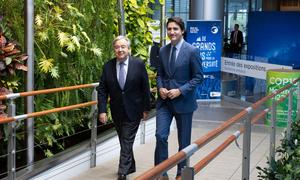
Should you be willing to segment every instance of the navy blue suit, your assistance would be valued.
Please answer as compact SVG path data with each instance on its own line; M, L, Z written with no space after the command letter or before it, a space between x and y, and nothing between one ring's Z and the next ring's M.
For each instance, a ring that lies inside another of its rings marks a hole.
M110 109L114 124L118 135L121 148L118 174L122 174L126 175L135 172L136 168L132 148L135 137L140 121L143 116L143 112L150 110L150 93L148 76L144 64L141 60L129 57L127 75L123 91L118 83L116 67L116 58L113 59L107 62L104 66L103 72L100 79L98 90L98 109L99 113L107 113L107 103L109 98Z
M158 92L160 88L173 89L180 89L181 95L171 100L170 98L163 99L158 96L157 105L156 134L155 165L156 165L168 158L168 139L171 121L175 117L178 130L178 135L179 151L190 144L191 140L191 128L193 111L197 110L197 105L195 97L195 88L203 81L203 75L199 50L195 47L184 41L176 58L175 69L170 72L168 68L169 59L171 48L171 44L166 45L160 49L159 60L157 71L157 84ZM177 174L179 175L182 167L187 163L184 161L179 164Z

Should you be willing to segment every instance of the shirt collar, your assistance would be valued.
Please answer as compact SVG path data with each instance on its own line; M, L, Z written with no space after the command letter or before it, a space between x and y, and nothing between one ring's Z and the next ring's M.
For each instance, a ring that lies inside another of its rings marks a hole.
M181 50L180 49L184 41L183 37L175 46L177 50Z
M128 56L124 62L123 60L124 65L128 65L129 58ZM117 61L118 66L121 62L117 60Z

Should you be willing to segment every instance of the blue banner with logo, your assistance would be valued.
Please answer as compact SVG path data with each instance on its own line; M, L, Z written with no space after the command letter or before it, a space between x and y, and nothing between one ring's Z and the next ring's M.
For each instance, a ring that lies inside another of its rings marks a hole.
M222 25L221 21L210 21L188 20L187 25L186 34L187 32L186 40L191 44L199 48L200 52L199 56L201 57L202 61L202 66L204 74L204 80L202 84L197 88L197 99L209 100L210 99L220 99L221 95L221 79L220 75L221 67L222 40Z

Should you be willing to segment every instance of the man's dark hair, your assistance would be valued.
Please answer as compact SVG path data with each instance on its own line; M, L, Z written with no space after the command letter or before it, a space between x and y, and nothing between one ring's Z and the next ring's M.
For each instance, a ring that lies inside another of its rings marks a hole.
M167 27L169 23L172 22L176 23L181 29L183 31L185 31L185 26L183 20L179 17L170 17L172 18L168 18L167 25Z

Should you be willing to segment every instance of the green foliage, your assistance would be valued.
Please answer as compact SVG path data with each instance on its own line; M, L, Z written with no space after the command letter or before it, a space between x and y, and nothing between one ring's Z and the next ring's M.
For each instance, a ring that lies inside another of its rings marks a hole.
M101 73L103 64L114 56L111 44L116 32L117 27L116 22L118 16L116 2L118 1L96 0L36 0L34 9L35 55L35 90L41 89L45 89L97 82ZM64 144L56 139L66 136L71 135L89 126L89 121L88 116L90 108L83 108L74 110L35 118L35 143L41 147L47 156L52 156L54 152L52 151L53 147L60 149L64 148ZM152 36L149 30L151 20L149 16L152 12L148 5L155 0L125 0L124 3L127 35L132 43L132 54L146 61L148 57L148 49L152 42ZM7 23L5 29L9 39L16 39L24 48L24 1L16 0L0 0L0 14ZM70 105L90 101L92 89L84 89L74 91L51 94L41 95L35 97L35 111L41 111ZM151 87L155 87L155 73L147 65L147 70L149 74ZM19 77L22 85L17 91L24 91L25 85L21 74ZM24 114L23 106L17 108L19 114ZM18 138L24 138L24 136L18 136Z
M64 66L66 62L70 61L69 59L77 55L94 54L96 57L91 56L90 59L86 59L86 61L101 57L101 49L97 47L97 42L91 41L86 32L88 27L83 26L85 21L87 21L87 17L83 14L70 2L61 2L45 1L41 0L36 2L41 6L36 7L35 24L35 28L36 34L35 41L37 49L37 55L39 70L40 72L45 74L49 73L54 78L59 78L60 74L65 75L60 65Z
M154 21L148 16L153 14L153 10L149 8L150 3L155 3L155 0L124 0L125 21L126 33L127 37L131 40L131 54L142 59L145 63L149 57L149 46L153 45L152 34L150 31L151 23ZM149 77L149 82L152 94L155 99L156 93L156 74L146 63L146 67Z
M101 73L103 64L112 57L112 49L111 44L114 33L114 20L118 14L115 11L116 1L96 0L98 1L88 0L36 0L34 9L35 19L35 77L35 89L45 89L97 82ZM52 156L52 147L63 149L57 139L66 136L71 135L80 130L88 128L89 122L88 116L90 108L83 108L66 112L53 114L46 116L35 118L35 144L48 145L48 149L43 147L44 151L47 156ZM92 89L84 89L74 91L35 96L35 111L40 111L90 101ZM24 1L16 0L0 0L0 17L2 14L6 21L9 32L9 38L17 39L23 45L24 33ZM19 115L24 113L23 109L18 107ZM18 91L25 89L25 83Z
M127 37L131 40L132 55L139 57L145 61L148 57L148 50L150 45L152 45L152 35L150 31L149 32L150 24L153 20L148 15L153 14L153 12L149 7L149 3L154 3L154 0L124 0L125 22L126 29L126 33Z
M289 141L286 137L281 140L281 144L276 150L276 155L277 159L273 162L268 161L267 164L268 163L270 167L260 168L262 167L256 167L259 171L259 176L258 174L259 179L278 180L289 180L300 179L300 146L299 142L300 138L300 121L296 121L292 123L291 136L291 137Z
M83 84L97 82L103 65L111 56L111 46L107 47L107 43L112 41L113 35L111 28L113 25L114 14L113 10L116 5L112 2L103 1L81 0L50 1L38 0L36 8L35 25L36 37L35 43L38 50L36 53L39 68L36 77L37 84L35 89L44 89L57 87L72 86L78 84ZM47 143L50 147L55 145L62 149L64 147L58 145L62 142L57 142L56 138L59 137L72 135L78 130L88 128L89 121L88 116L90 108L82 108L66 112L49 115L44 117L36 118L35 122L37 127L36 134L36 138L40 144ZM84 89L79 90L40 96L35 99L36 107L36 111L40 111L57 107L61 107L84 102L90 101L92 89ZM46 148L45 152L47 156L53 155Z

